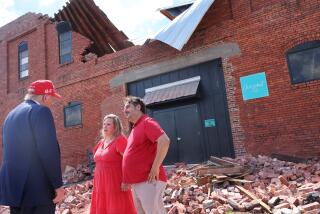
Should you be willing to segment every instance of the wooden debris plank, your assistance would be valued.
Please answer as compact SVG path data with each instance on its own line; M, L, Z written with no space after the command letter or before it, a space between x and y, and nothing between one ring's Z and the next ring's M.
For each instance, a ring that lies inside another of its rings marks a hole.
M201 165L198 165L190 167L187 169L189 173L197 172L197 170L204 168L206 168L206 166Z
M217 174L228 174L237 173L241 173L243 169L242 167L223 167L215 168L209 167L211 168L202 168L197 170L197 174L199 175L212 174L210 175Z
M224 179L230 178L228 176L219 174L214 174L213 176L217 179L219 180Z
M229 180L226 180L228 179L222 180L212 179L214 180L210 181L214 184L218 184L222 183Z
M208 166L212 165L219 166L223 166L219 163L213 162L209 160L207 161L207 165L210 165Z
M239 166L241 165L227 160L225 160L214 156L210 156L210 161L221 165L224 166L231 166L229 165L234 166Z
M246 183L252 183L253 181L241 179L231 178L227 180L231 182Z
M197 185L200 186L204 185L208 183L211 183L211 176L206 176L204 177L198 178L197 181Z
M261 206L269 213L272 213L270 207L266 204L260 199L259 199L252 193L244 188L240 186L236 185L237 188L249 197L254 200L258 201Z

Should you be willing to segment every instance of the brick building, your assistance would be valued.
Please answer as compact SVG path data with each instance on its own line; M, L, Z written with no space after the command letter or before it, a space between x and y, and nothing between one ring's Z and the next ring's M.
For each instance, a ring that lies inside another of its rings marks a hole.
M101 120L106 113L115 113L125 121L122 111L122 98L128 94L143 96L148 102L148 112L164 126L172 141L168 162L180 161L195 162L205 160L209 155L226 156L237 156L245 153L270 155L275 153L287 155L308 157L320 155L320 96L320 66L320 2L316 0L216 0L209 9L183 49L179 51L159 41L134 46L126 40L125 35L116 29L106 17L91 16L85 12L83 5L74 0L53 18L37 14L29 13L0 28L0 104L1 108L0 119L1 124L10 109L21 101L28 85L36 79L52 79L64 100L55 104L53 109L62 155L62 165L73 165L86 161L86 153L98 139ZM86 0L86 7L98 10L92 1Z

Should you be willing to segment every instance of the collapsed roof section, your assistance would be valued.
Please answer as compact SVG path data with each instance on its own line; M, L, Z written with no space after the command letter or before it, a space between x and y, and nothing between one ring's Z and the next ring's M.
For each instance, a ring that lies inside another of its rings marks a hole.
M163 29L150 40L158 40L163 42L180 51L181 51L184 46L189 40L195 30L205 14L211 6L216 0L197 0L183 12L175 18L174 18L170 24Z
M121 31L118 30L108 18L104 12L95 4L93 0L70 0L59 12L54 15L54 21L58 22L62 21L66 21L70 23L73 31L77 32L90 39L94 43L88 48L87 52L92 52L100 56L124 49L134 45L132 42L128 41L128 37Z

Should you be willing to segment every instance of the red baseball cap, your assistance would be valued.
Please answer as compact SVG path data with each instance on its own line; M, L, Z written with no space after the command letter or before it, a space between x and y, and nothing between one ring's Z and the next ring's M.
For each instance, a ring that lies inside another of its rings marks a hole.
M61 94L60 96L57 92L56 94L55 88L52 82L53 81L47 80L38 80L33 82L32 82L29 88L31 89L33 94L38 95L50 95L59 98L61 98Z

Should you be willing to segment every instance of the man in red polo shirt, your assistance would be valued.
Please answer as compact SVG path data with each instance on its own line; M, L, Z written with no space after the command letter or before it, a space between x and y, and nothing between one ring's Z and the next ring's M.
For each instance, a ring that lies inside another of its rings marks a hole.
M145 105L141 98L129 96L125 99L124 112L127 118L133 125L131 132L128 138L128 144L123 156L123 180L124 186L131 183L135 201L135 203L138 214L166 214L162 198L167 178L162 163L168 151L170 141L168 137L156 121L146 115L145 114Z

